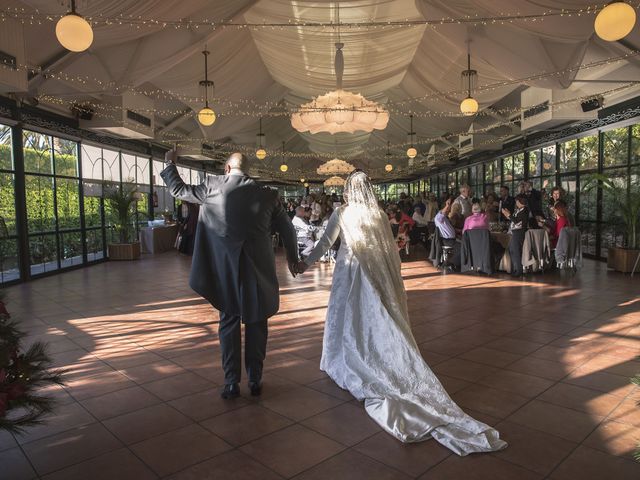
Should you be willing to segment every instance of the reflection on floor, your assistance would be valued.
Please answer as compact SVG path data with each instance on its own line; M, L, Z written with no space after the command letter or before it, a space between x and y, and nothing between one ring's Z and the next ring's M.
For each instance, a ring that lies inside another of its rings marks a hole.
M282 283L281 313L272 319L263 398L257 401L249 396L243 383L243 396L235 401L221 401L218 393L222 378L217 332L217 314L187 287L189 259L170 253L131 262L110 262L9 288L9 309L36 338L49 341L58 366L69 368L67 388L53 391L61 403L48 423L16 438L0 433L0 462L3 478L90 479L204 478L403 479L625 479L640 479L640 465L630 455L640 436L640 409L633 403L640 395L628 381L640 368L640 279L607 272L604 264L588 261L580 275L566 280L552 274L515 281L506 276L491 278L468 275L441 275L421 260L402 264L414 333L424 355L455 400L472 415L497 427L511 446L503 452L459 458L433 441L405 446L378 429L349 394L339 389L318 369L324 318L331 280L331 266L320 265L298 279L288 278L283 261L278 260Z

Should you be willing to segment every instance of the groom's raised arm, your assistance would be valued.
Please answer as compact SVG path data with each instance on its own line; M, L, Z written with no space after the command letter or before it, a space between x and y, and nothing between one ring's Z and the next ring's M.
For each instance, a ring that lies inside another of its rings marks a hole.
M169 164L160 174L160 175L169 189L171 195L177 199L199 204L203 204L208 194L208 189L207 180L198 185L189 185L185 184L180 175L175 164Z

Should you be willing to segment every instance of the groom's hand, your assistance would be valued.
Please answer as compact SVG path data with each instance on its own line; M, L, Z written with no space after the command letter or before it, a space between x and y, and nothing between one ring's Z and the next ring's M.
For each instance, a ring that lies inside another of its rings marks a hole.
M300 260L297 265L296 268L296 269L299 274L303 274L308 268L308 265L302 260Z
M291 274L294 278L299 273L297 269L297 263L292 261L291 261L289 262L288 263L288 267Z

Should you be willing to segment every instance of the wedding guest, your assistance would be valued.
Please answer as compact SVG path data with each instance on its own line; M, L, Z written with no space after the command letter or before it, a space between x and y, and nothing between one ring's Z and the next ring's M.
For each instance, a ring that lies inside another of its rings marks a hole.
M462 208L459 203L455 203L455 200L451 205L449 215L449 219L457 234L459 235L461 234L465 219L462 213Z
M562 200L558 200L552 208L555 219L552 228L545 224L544 228L549 232L552 248L555 248L560 235L561 230L566 227L573 225L569 217L569 214L566 202Z
M180 226L179 229L181 237L178 251L183 254L190 256L192 256L194 247L199 211L199 205L197 204L182 200L181 207L178 211L178 222Z
M416 205L414 208L414 212L412 218L414 220L418 227L425 227L427 226L429 221L427 217L422 213L420 206Z
M481 203L473 203L472 208L472 214L465 219L463 228L462 233L468 230L477 229L484 229L489 230L489 223L487 215L482 210Z
M503 208L503 213L510 221L510 229L512 236L509 246L509 250L512 266L512 276L523 276L522 253L522 249L525 237L525 233L528 227L529 221L529 210L527 206L527 200L524 194L520 194L515 197L516 208L513 213L509 212L506 208Z
M445 200L443 209L438 212L434 218L435 225L438 230L443 245L453 247L453 254L450 261L454 265L458 267L460 266L460 261L461 245L456 239L456 231L449 218L449 217L454 199L450 197Z
M310 206L310 218L309 220L312 225L318 225L320 222L322 217L321 216L322 206L319 199L312 197L313 199Z
M499 203L495 193L492 192L488 193L484 202L484 207L483 209L487 217L488 223L497 222L500 214L498 210L499 208Z
M460 207L462 216L465 218L471 215L471 201L470 199L471 191L470 187L466 184L465 184L460 187L460 195L455 199L454 205L459 205Z
M499 207L500 221L508 221L508 217L505 216L502 212L503 209L507 209L512 214L515 209L515 199L510 194L509 187L503 184L500 188Z
M429 193L427 207L427 211L426 216L429 221L433 221L439 209L438 208L438 204L435 193Z
M422 196L418 193L414 202L413 206L413 210L414 212L416 207L420 208L420 214L424 216L426 212L427 207L424 201Z
M296 207L296 214L292 221L297 237L297 242L303 249L301 253L304 256L308 256L315 246L314 235L316 228L315 226L309 224L307 217L307 210L302 206Z

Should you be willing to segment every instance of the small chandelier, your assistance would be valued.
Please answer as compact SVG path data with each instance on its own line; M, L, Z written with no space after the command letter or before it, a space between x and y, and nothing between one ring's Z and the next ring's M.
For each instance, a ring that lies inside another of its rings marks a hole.
M283 141L282 144L282 162L279 168L280 168L280 171L284 173L288 171L288 167L286 163L285 152L285 141Z
M340 187L344 186L345 182L346 181L342 178L338 176L333 176L326 180L325 179L324 185L327 187Z
M307 182L305 182L304 185L305 188L309 188L309 183Z
M260 117L259 125L259 134L257 134L257 144L258 148L256 151L256 158L260 160L262 160L267 157L267 153L266 151L263 147L263 143L265 136L262 132L262 117Z
M210 89L213 90L214 86L214 82L208 79L208 56L210 52L206 49L202 52L204 56L205 75L205 79L200 81L199 85L204 88L205 96L205 106L198 112L197 117L200 124L204 126L211 126L216 120L215 112L209 107L208 100L208 94Z
M387 152L385 156L386 156L387 162L385 166L385 170L386 172L390 172L393 170L393 166L391 162L392 158L392 155L390 151L390 141L388 141L387 144Z
M605 6L598 14L595 19L594 28L597 36L606 41L616 41L620 40L629 34L634 27L636 19L636 13L634 8L625 2L620 1L616 1Z
M408 134L410 143L410 147L408 149L406 153L409 159L414 159L417 155L417 151L413 144L415 133L413 130L413 114L411 114L410 117L410 131Z
M55 31L56 37L61 45L68 50L74 52L81 52L87 50L92 44L94 37L93 31L91 25L81 16L76 13L76 7L75 0L71 0L70 3L71 10L67 14L60 18L56 24Z
M338 29L338 42L335 43L336 51L334 62L334 68L336 75L336 90L317 97L312 102L302 105L298 112L292 113L291 120L292 127L300 132L309 132L313 134L321 132L326 132L333 134L340 132L353 133L357 131L371 132L375 129L382 130L386 128L389 118L389 112L375 102L368 100L362 95L343 90L344 59L342 49L345 45L340 40L339 1L336 14Z
M304 184L306 179L303 177L301 177L300 180L301 183Z
M319 166L316 172L321 175L326 175L328 176L333 175L348 174L355 170L355 166L345 161L340 159L335 158Z
M471 69L470 60L470 52L467 56L468 62L468 66L467 70L463 71L461 75L463 85L466 86L468 95L460 104L460 109L463 114L467 116L477 114L479 107L479 105L476 99L472 97L472 90L474 92L477 81L477 71Z

